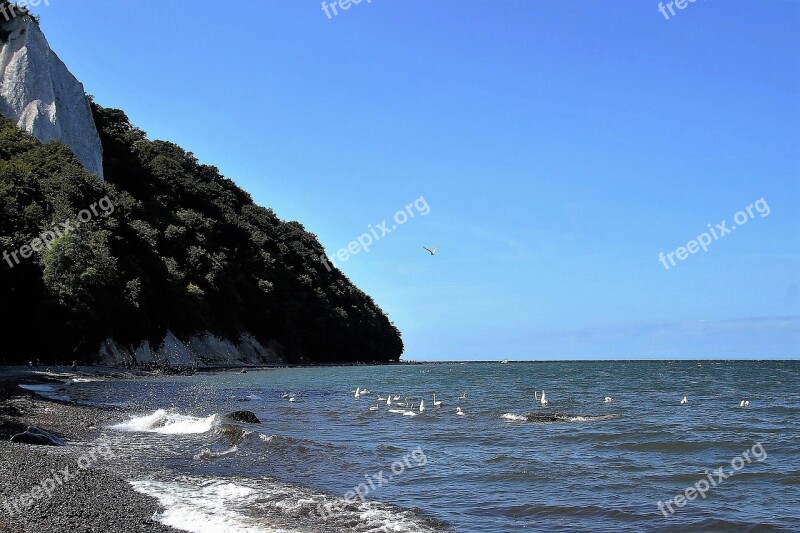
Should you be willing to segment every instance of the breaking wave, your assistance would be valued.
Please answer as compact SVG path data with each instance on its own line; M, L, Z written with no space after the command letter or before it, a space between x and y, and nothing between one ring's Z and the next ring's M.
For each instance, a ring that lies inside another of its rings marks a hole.
M370 501L340 504L338 500L302 487L282 483L266 478L258 480L182 477L172 481L138 480L129 482L136 491L156 498L164 508L163 512L156 514L154 518L165 525L197 533L273 533L291 531L389 531L397 533L431 533L444 530L443 525L426 519L414 511ZM328 511L334 501L336 510L332 513Z
M172 435L191 434L203 434L218 428L222 425L222 417L216 414L203 418L170 412L160 409L149 415L132 418L131 420L110 426L113 430L132 432L142 432Z

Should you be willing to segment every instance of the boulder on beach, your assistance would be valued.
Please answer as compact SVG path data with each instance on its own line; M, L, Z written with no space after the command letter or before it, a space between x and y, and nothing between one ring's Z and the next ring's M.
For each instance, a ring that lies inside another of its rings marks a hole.
M10 440L16 443L22 443L38 445L59 446L65 445L65 443L62 439L51 433L37 427L29 426L25 432L13 435Z
M261 423L257 416L251 411L242 410L227 414L226 417L238 422L253 424L257 424Z

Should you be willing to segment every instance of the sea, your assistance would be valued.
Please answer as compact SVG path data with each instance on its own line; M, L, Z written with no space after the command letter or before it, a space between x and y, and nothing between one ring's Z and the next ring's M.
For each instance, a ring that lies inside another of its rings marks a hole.
M490 362L404 365L280 368L144 378L70 382L69 386L38 392L122 411L119 423L102 428L102 439L116 452L118 469L136 490L158 499L164 509L154 519L189 532L356 532L685 531L800 531L800 361L682 361ZM224 415L241 409L254 413L261 423L236 422Z

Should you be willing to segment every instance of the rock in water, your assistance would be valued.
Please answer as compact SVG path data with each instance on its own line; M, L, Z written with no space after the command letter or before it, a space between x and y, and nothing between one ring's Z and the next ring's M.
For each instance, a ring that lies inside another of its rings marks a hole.
M17 434L11 437L11 441L17 443L22 443L38 445L61 446L65 444L63 440L55 435L39 428L31 426L29 426L25 432Z
M66 144L86 170L103 178L103 152L90 105L83 87L51 49L37 22L27 15L19 14L7 21L0 15L0 113L17 122L18 126L43 142L59 140Z
M249 411L241 410L243 411L238 411L227 414L226 417L236 421L244 423L257 424L262 423L255 414Z

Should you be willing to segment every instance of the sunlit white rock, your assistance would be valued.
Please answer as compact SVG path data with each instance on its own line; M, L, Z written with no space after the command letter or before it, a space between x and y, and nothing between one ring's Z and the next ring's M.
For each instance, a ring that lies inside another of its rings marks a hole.
M18 126L43 142L61 140L71 149L80 163L90 172L103 178L103 154L100 140L83 86L51 49L38 24L28 16L19 16L7 21L0 16L0 113L17 122Z

